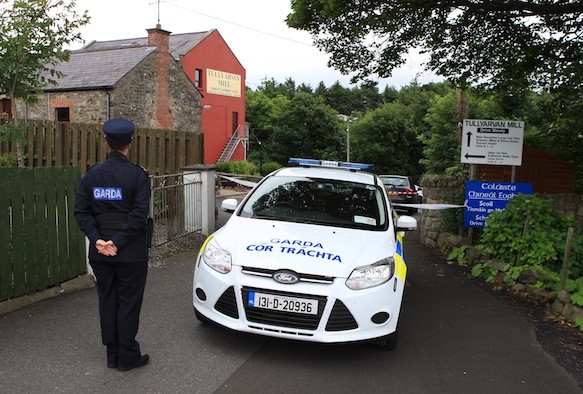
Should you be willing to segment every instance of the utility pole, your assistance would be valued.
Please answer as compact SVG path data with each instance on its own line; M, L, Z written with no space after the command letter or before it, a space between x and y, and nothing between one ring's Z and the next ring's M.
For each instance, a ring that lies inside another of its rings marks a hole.
M346 145L347 143L346 150L346 161L350 163L350 120L351 122L350 116L341 114L339 114L338 117L339 120L346 122L346 130L345 128L346 134Z

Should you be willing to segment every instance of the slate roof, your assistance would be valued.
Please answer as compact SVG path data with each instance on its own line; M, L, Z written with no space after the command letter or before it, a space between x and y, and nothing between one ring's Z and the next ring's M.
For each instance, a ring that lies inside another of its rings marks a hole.
M57 80L58 85L52 85L45 88L45 92L69 90L89 90L111 88L123 77L141 62L147 56L158 49L154 46L148 46L148 37L125 39L106 41L94 41L79 50L72 51L68 62L62 63L54 69L60 71L65 75ZM169 51L175 60L179 62L180 56L187 53L196 46L216 29L210 31L169 35Z
M213 29L209 31L171 35L169 37L169 50L174 59L178 61L181 55L184 55L206 38L209 35L217 29ZM123 49L141 47L147 47L148 43L148 37L142 37L140 38L124 39L108 41L93 41L81 49L75 52L92 52L115 49Z
M103 50L98 52L72 51L68 62L61 63L55 69L65 74L57 80L58 85L46 87L44 91L81 90L103 89L112 87L151 53L156 51L156 47L149 47L139 47Z

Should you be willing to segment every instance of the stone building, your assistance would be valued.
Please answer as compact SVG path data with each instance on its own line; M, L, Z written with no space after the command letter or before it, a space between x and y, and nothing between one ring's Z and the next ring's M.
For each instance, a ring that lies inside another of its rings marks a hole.
M184 73L202 94L201 104L203 108L201 116L201 126L204 137L204 162L210 165L220 161L245 160L247 155L248 132L245 117L245 91L246 71L217 29L199 32L172 34L162 31L158 25L157 28L148 30L148 37L143 37L105 41L94 41L85 46L81 51L92 52L129 48L147 48L153 45L162 47L172 55L174 61L180 65ZM171 111L175 108L171 105Z
M51 120L86 123L102 123L108 119L116 117L125 117L134 121L138 127L194 132L201 132L202 94L184 72L179 62L169 52L169 41L170 33L161 29L159 25L153 29L148 29L148 44L143 46L122 46L89 50L85 48L72 52L69 61L59 64L55 70L63 74L57 81L57 85L46 87L35 104L17 103L19 117L27 119Z

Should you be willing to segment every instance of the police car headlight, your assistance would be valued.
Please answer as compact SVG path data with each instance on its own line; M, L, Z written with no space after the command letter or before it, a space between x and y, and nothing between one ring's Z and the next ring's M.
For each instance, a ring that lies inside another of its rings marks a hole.
M395 264L393 258L385 258L372 265L355 268L346 281L347 287L353 290L359 290L378 286L388 281L393 277L395 270Z
M216 271L225 274L231 271L232 265L231 254L227 251L221 248L214 238L206 246L202 256L203 261L210 267Z

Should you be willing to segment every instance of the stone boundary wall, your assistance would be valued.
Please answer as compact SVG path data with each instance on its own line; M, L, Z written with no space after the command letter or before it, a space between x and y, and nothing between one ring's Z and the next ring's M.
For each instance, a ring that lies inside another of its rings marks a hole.
M453 178L439 177L429 177L425 176L421 181L421 185L423 188L423 203L430 204L447 203L451 203L452 199L460 193L465 187L465 180ZM421 217L419 226L421 231L420 237L421 243L430 246L436 246L438 237L442 231L444 210L420 210Z
M575 218L583 230L583 195L579 194L537 194L538 196L547 197L551 197L555 203L553 205L556 210L563 211L567 215Z
M424 203L430 204L443 203L451 203L453 197L459 194L465 187L466 180L455 178L428 176L424 176L420 183L423 188ZM421 231L420 237L421 243L430 246L437 246L437 242L443 226L443 215L445 211L441 210L420 210L421 217L419 226ZM536 194L542 197L551 197L554 201L554 207L568 215L574 217L583 229L583 195L577 194Z

